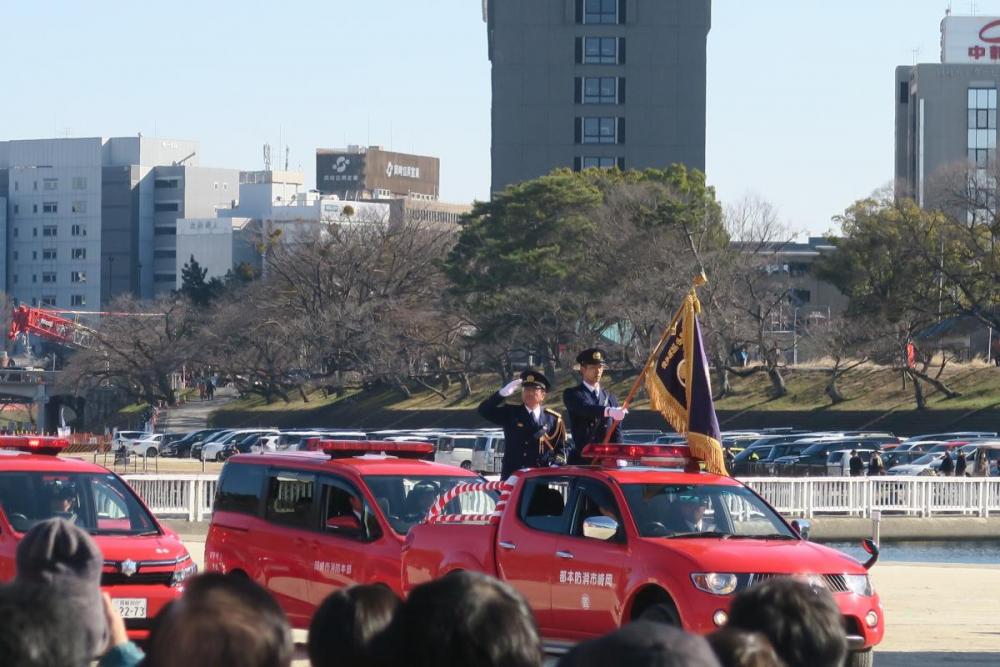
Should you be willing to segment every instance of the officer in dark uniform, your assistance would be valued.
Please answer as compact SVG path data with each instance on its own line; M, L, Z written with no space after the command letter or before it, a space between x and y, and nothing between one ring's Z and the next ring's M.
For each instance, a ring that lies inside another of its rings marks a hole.
M581 454L585 445L602 443L608 430L613 430L609 442L620 442L620 423L628 413L627 409L620 408L616 396L599 386L606 366L606 353L600 348L591 348L583 351L576 357L576 363L582 377L581 383L564 391L563 398L574 443L573 449L569 454L569 464L579 464L586 463Z
M503 428L505 437L505 447L500 478L505 480L515 471L522 468L561 465L566 462L565 440L566 431L562 417L558 412L544 408L543 404L550 382L543 374L533 369L528 369L479 405L478 412L483 418ZM522 403L515 405L507 404L504 400L518 389L522 388Z

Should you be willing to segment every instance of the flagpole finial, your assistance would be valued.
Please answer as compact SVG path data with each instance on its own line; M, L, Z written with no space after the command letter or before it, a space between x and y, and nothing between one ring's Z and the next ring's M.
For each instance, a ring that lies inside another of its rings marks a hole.
M707 277L702 270L693 280L693 287L698 287L703 285L707 283Z

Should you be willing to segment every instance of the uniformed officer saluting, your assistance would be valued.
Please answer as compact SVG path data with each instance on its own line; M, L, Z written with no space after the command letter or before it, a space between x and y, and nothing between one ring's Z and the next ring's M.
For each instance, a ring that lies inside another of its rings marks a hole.
M585 462L581 455L583 448L589 444L599 444L603 442L608 429L613 429L609 442L620 442L620 423L628 413L627 409L620 408L615 396L601 387L600 382L606 367L606 353L597 347L583 350L576 358L576 364L582 375L582 381L579 385L566 389L563 396L574 444L568 458L570 464L581 464Z
M500 479L505 479L520 468L559 465L566 463L565 440L565 428L561 415L557 412L542 407L550 382L543 374L533 369L528 369L479 405L478 412L485 419L504 428L505 446ZM522 403L518 405L507 404L504 400L518 389L522 389Z

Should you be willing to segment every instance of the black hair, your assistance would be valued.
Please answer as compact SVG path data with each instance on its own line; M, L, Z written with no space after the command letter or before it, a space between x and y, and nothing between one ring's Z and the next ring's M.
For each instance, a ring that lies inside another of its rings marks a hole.
M391 622L401 603L397 595L384 584L358 585L336 591L328 596L316 610L309 627L308 642L308 653L312 667L366 667L374 664L371 648L371 643Z
M604 667L613 665L623 667L720 667L719 662L705 639L668 624L643 619L630 623L615 631L601 637L578 644L559 661L558 667Z
M231 574L208 573L195 576L187 584L183 595L161 611L152 627L144 667L191 667L195 665L212 665L220 667L289 667L293 656L293 645L290 627L283 611L267 591L244 576Z
M840 612L830 593L824 588L817 588L799 580L784 577L770 580L737 595L732 602L729 621L731 627L762 633L767 637L781 658L792 667L807 665L811 667L841 667L847 652L846 634Z
M707 639L722 667L784 667L784 663L779 657L767 637L760 633L746 631L732 627L725 627L708 635Z
M22 667L88 667L95 658L92 643L87 634L85 625L79 622L77 607L65 604L63 593L47 586L17 583L0 586L0 664ZM96 612L103 614L103 608Z
M540 639L534 617L523 597L508 585L484 574L463 571L451 573L441 578L417 586L396 614L387 631L380 636L378 652L384 664L405 664L411 667L540 667L543 659Z

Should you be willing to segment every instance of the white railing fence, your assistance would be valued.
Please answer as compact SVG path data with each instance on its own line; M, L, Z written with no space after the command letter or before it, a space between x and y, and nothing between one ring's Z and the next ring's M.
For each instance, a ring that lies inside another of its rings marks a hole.
M740 478L784 515L807 518L823 515L870 518L874 509L883 514L920 517L941 516L987 517L1000 513L1000 478L887 477L855 478L785 478ZM182 517L190 521L204 521L211 513L219 475L205 474L134 474L123 476L157 516Z

